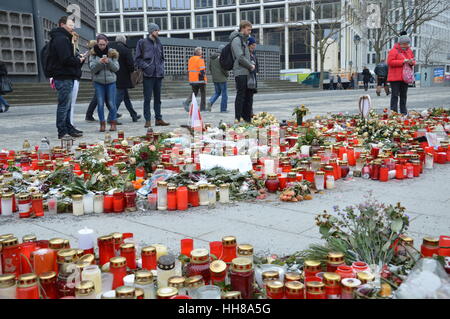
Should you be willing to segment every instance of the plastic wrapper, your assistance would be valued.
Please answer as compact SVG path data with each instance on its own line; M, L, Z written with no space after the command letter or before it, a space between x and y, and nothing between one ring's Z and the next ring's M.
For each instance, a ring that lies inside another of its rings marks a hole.
M171 177L173 174L173 172L169 170L156 170L150 179L148 179L145 183L145 185L138 190L137 193L140 196L146 197L148 194L152 193L152 190L157 187L157 183L160 181L164 181Z
M419 260L408 276L408 278L404 281L396 292L395 297L398 299L450 299L450 280L449 276L445 271L442 265L437 260L429 258L424 258Z

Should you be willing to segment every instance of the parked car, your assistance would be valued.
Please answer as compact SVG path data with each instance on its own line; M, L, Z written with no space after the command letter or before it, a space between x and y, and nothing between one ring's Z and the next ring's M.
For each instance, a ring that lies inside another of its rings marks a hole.
M319 88L320 78L320 72L312 72L307 76L305 80L302 81L302 84L306 85L311 86L314 88ZM325 90L328 90L330 87L330 72L326 71L324 73L324 80L323 85ZM348 88L350 84L350 82L347 77L341 75L341 82L344 89ZM334 82L333 84L335 89L337 86L337 75L333 73L334 78Z

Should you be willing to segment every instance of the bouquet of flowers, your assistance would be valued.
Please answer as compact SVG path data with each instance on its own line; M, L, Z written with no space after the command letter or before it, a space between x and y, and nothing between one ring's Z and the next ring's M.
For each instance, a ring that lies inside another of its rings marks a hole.
M271 114L266 112L263 112L253 116L252 121L252 125L259 127L263 127L267 126L274 125L278 124L279 122L274 115Z

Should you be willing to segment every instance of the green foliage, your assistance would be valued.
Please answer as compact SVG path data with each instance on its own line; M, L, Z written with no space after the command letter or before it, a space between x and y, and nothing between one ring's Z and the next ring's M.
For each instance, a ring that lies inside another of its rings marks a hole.
M323 137L319 133L316 129L312 128L307 128L305 134L299 136L297 143L299 146L308 145L324 145L325 141Z

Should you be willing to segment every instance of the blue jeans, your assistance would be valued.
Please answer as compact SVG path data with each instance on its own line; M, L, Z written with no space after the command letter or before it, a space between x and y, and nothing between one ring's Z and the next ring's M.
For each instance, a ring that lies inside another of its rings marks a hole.
M100 122L105 122L104 107L105 101L110 107L110 111L108 117L108 122L115 121L117 116L116 113L116 105L115 101L116 97L116 83L106 84L101 84L94 81L94 85L97 97L97 109Z
M144 116L146 121L151 121L151 114L150 107L152 96L154 94L154 104L155 120L162 120L161 109L161 92L162 82L163 78L150 77L144 77L144 84L143 82L144 90Z
M221 110L219 111L223 112L227 110L228 95L227 94L227 82L223 82L219 83L218 82L214 82L215 90L215 94L210 98L209 103L214 104L219 97L222 96L221 101Z
M9 103L5 100L7 99L2 98L4 97L0 95L0 106L9 106Z
M128 89L118 89L117 87L116 100L116 111L117 113L122 102L124 102L127 109L130 115L133 119L137 118L137 114L132 105L129 94Z
M74 81L72 80L55 80L55 86L57 90L58 98L57 113L56 120L56 124L59 136L73 133L74 129L70 122L70 113L71 107L72 93Z

